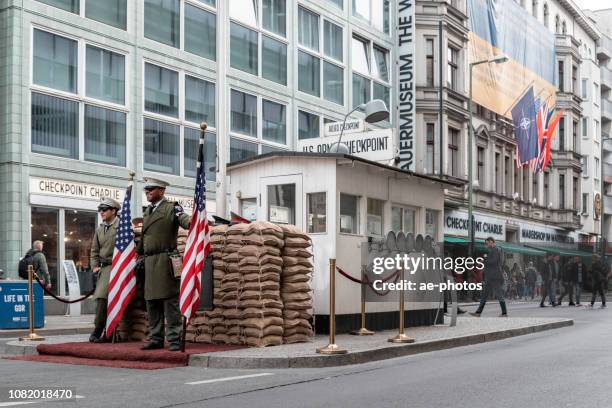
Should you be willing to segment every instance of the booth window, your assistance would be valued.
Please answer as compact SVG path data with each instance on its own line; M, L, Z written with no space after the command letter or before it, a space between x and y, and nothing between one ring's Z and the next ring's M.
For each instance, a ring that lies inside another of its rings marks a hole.
M393 206L391 215L392 217L392 230L396 232L402 231L407 234L410 233L415 234L415 218L416 212L414 209L395 206Z
M268 221L279 224L290 224L295 225L296 189L295 184L284 184L282 185L270 185L267 187L268 201Z
M359 202L360 198L357 196L346 194L340 194L340 233L359 234Z
M307 194L307 200L308 208L307 217L308 233L326 233L326 192L320 192L318 193L313 193Z
M256 221L257 217L257 203L256 198L244 198L240 200L241 216L246 219L250 221Z
M375 199L367 198L367 235L383 236L383 219L384 201Z
M438 219L439 211L430 209L426 209L426 234L436 240L438 236Z

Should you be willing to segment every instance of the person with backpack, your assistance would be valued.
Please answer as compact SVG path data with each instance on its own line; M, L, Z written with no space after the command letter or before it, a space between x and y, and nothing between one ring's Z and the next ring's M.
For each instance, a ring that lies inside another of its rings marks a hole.
M532 301L535 295L535 291L538 274L536 270L532 261L530 261L526 270L526 274L525 281L526 281L524 297L527 298L529 295L531 298Z
M504 279L502 270L503 254L500 248L496 247L495 239L489 236L485 241L487 251L484 257L484 283L479 306L476 312L470 314L476 317L480 317L488 298L492 292L500 303L501 311L500 317L507 317L507 310L504 298Z
M44 283L47 290L51 290L52 286L45 255L42 252L44 244L43 241L37 240L33 242L32 247L19 262L18 269L19 276L23 279L28 279L28 266L32 264L34 272Z
M555 270L553 263L554 254L548 252L541 267L542 285L542 298L540 303L540 307L546 307L545 302L546 297L549 297L550 302L553 307L557 307L553 285L553 279Z

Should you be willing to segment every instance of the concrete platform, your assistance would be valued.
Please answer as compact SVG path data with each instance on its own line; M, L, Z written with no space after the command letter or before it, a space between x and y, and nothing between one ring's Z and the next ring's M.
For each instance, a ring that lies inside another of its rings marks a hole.
M316 336L313 342L286 345L263 348L248 348L230 351L190 355L189 366L216 368L264 369L287 368L312 368L338 366L368 362L476 344L539 332L573 325L573 319L549 318L521 318L459 317L456 328L445 325L411 328L405 331L408 336L415 338L415 344L396 344L388 342L388 338L393 337L397 331L380 332L370 336L337 335L336 341L338 345L348 350L348 354L327 356L315 353L317 348L327 346L328 336ZM12 341L6 344L5 354L26 355L37 354L36 346L42 342ZM47 337L44 343L56 343L78 341L87 341L88 335L64 335Z

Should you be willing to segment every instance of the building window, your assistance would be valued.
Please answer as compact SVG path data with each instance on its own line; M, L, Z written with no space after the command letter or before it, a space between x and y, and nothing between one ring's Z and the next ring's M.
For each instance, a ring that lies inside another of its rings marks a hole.
M180 126L147 118L144 121L144 169L149 171L179 175Z
M589 200L589 193L583 193L582 196L582 211L581 211L583 215L588 215L589 211L589 204L588 206Z
M352 0L352 15L365 20L373 27L389 35L390 25L390 0Z
M125 102L125 56L93 46L87 45L86 50L86 96L103 100L109 102L123 105Z
M514 170L514 188L513 195L515 191L518 194L520 190L520 169L516 168Z
M556 15L555 18L555 32L556 34L560 34L560 20L559 15Z
M583 100L587 100L588 96L588 80L583 78L581 81L581 97Z
M533 17L537 19L538 17L538 2L537 0L533 0L532 3L532 13Z
M344 106L344 76L343 53L343 28L300 6L298 12L298 90L317 97L322 97L327 100ZM322 42L323 47L319 46Z
M452 176L459 177L459 154L460 132L458 129L448 128L448 135L449 139L448 148L448 161L449 174Z
M262 36L262 77L269 80L283 85L287 85L287 48L286 44L266 36Z
M119 166L126 166L126 145L127 135L125 97L125 56L94 46L87 44L80 48L77 41L35 29L33 33L33 45L31 111L31 148L32 152ZM85 54L82 66L77 65L79 49L84 49ZM85 86L78 85L79 69L84 79ZM57 95L57 91L63 91L63 95ZM64 96L66 92L74 95Z
M577 121L573 121L572 126L572 150L577 153L580 151L578 140L578 123Z
M80 0L38 0L39 2L60 8L67 11L74 13L79 14L80 10Z
M432 239L437 240L438 238L438 225L439 211L430 209L426 209L425 218L426 218L425 231L426 236L430 236Z
M573 177L573 183L572 187L573 197L573 209L578 211L579 207L579 195L578 190L579 184L578 179L577 177Z
M587 117L583 117L582 120L582 137L588 137L588 119Z
M307 223L308 233L326 233L326 192L320 192L318 193L311 193L307 194L307 202L308 206L307 211Z
M296 184L285 184L283 185L267 185L268 211L268 221L279 224L290 224L295 225L296 201Z
M533 187L532 192L533 190L533 199L535 199L537 204L537 202L539 197L539 190L538 185L539 179L537 174L533 174L532 177L532 181Z
M257 220L257 202L256 198L244 198L240 200L240 204L241 216L249 221L253 221Z
M258 35L256 31L248 29L232 21L230 31L230 63L232 68L235 68L254 75L258 75Z
M458 91L458 57L459 51L452 47L448 47L447 54L447 86L453 90Z
M549 179L550 175L549 172L545 172L544 175L544 206L548 206L551 204L550 199L550 188Z
M341 193L340 196L340 233L359 234L359 207L360 197Z
M367 235L382 236L384 223L383 224L384 201L375 199L367 198L367 228L366 233Z
M543 18L545 27L549 28L549 8L547 3L545 3L543 7Z
M563 35L566 35L567 33L567 25L565 19L562 23L562 30L561 30Z
M528 182L529 174L529 169L525 168L521 168L522 174L522 182L523 192L522 190L523 196L523 200L525 201L529 201L529 187L530 187Z
M558 61L558 90L562 92L566 91L565 90L564 83L564 62L562 61Z
M494 189L497 194L502 194L502 181L501 164L502 166L501 159L501 154L496 152L495 155L495 185L496 183L495 189Z
M572 92L576 94L578 94L578 82L577 84L578 78L577 79L578 74L578 67L574 65L572 65Z
M77 93L77 82L78 58L77 41L66 38L36 29L35 28L33 42L34 47L33 54L33 80L35 84L51 88L72 93Z
M559 177L559 209L565 209L565 175L560 174Z
M345 0L328 0L333 4L334 4L341 9L343 9L343 1Z
M121 29L126 30L127 26L127 0L87 0L85 7L85 13L86 17Z
M184 173L185 177L196 177L197 159L200 134L200 129L189 127L184 127ZM217 153L216 138L215 134L207 131L205 135L204 146L204 165L206 180L214 182L216 181L216 159Z
M144 106L146 111L153 113L175 117L178 117L179 106L179 76L178 72L148 63L145 63L145 102Z
M262 25L264 29L271 32L284 37L286 36L286 0L262 0L262 12L263 18Z
M587 178L588 176L588 156L581 156L581 167L582 173L581 171L582 177Z
M287 123L286 118L287 106L282 104L232 89L231 96L230 130L233 136L230 142L230 153L231 161L238 157L242 160L258 154L259 146L262 146L261 153L280 150L286 150L287 136ZM247 140L243 142L237 140L244 137L260 142L253 144Z
M215 1L208 0L188 2L184 0L144 0L144 37L174 47L211 60L216 60L216 16L214 12ZM180 34L184 30L184 39ZM181 20L181 8L183 11ZM231 4L239 3L235 1Z
M484 185L485 163L485 151L484 147L477 147L477 178L479 185L480 190L484 190Z
M391 222L393 231L398 232L402 231L406 234L410 233L415 234L415 221L416 211L411 208L393 206L391 213L392 218Z
M558 147L559 151L565 151L565 119L563 116L559 121L559 145Z
M316 138L320 137L320 120L319 116L300 110L298 113L298 136L299 140L309 139Z
M594 169L595 179L597 179L597 181L600 177L601 168L600 167L600 162L599 158L594 158Z
M389 54L388 50L373 44L363 38L354 36L352 39L352 43L353 91L353 107L369 102L372 99L382 99L390 110Z
M594 83L593 86L593 98L594 104L599 105L600 101L600 97L599 86L597 83Z
M512 196L512 171L511 167L510 158L509 156L505 156L504 159L504 164L505 186L505 192L506 196ZM534 179L536 179L535 176Z
M185 75L185 120L195 123L205 122L210 126L215 127L215 86L213 83L187 75Z
M426 123L426 153L425 174L433 174L435 170L435 123Z
M599 140L599 121L596 119L594 119L593 122L594 126L593 127L593 133L594 131L593 138L595 140Z
M426 56L426 86L434 86L434 39L427 38L425 46Z

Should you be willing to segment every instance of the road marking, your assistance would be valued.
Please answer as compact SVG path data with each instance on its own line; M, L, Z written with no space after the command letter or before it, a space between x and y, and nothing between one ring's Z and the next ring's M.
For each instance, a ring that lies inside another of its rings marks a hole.
M238 380L242 379L260 377L274 375L273 373L260 373L256 374L253 374L240 376L228 377L214 379L198 381L184 383L187 385L192 385L207 384L211 383Z
M7 402L0 402L0 407L9 407L23 405L41 403L45 402L66 401L72 401L72 399L50 399L46 400L44 399L40 399L38 400L21 401ZM80 395L76 395L75 398L77 399L81 399L86 397Z

